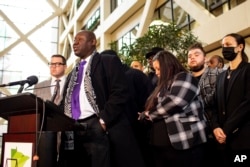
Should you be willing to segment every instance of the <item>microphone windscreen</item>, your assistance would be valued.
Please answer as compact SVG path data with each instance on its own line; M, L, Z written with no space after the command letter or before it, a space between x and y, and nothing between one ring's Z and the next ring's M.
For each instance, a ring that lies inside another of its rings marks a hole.
M37 83L38 83L38 77L36 76L31 76L27 78L27 79L29 86L31 86Z

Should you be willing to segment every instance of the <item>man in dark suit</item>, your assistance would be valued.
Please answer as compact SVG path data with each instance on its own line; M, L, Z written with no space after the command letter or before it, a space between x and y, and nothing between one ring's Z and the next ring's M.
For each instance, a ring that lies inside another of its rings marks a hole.
M93 32L84 30L77 33L74 40L73 47L74 53L80 60L72 71L67 79L64 94L64 99L61 105L65 114L74 119L82 126L78 131L74 131L70 138L74 138L74 142L67 146L67 141L62 143L59 164L64 167L73 166L96 167L123 167L132 167L136 166L144 167L144 163L128 120L125 114L127 102L129 97L128 92L128 87L125 75L122 69L122 65L120 59L116 56L111 54L103 56L96 51L96 38ZM80 85L80 90L78 91L79 99L76 99L75 90L78 84ZM83 61L85 63L83 73L79 76L81 69L80 65ZM65 135L67 138L67 134L62 136L62 141L65 141ZM82 76L82 82L77 81ZM68 151L64 149L68 147ZM78 111L80 113L74 113Z
M149 142L149 134L150 124L145 123L138 120L138 113L143 112L145 109L145 103L151 92L151 82L145 73L138 69L135 69L131 67L129 67L126 63L122 64L123 68L121 69L125 72L126 78L127 82L128 80L129 90L129 94L130 94L126 113L130 122L137 141L147 167L152 167L152 157ZM104 50L104 51L100 53L104 55L107 54L112 54L117 56L118 57L117 53L113 50Z

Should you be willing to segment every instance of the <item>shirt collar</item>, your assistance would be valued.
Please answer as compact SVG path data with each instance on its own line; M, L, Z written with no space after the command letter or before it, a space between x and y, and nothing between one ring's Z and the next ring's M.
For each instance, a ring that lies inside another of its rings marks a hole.
M67 77L63 76L59 78L53 77L52 75L51 83L55 83L57 79L60 79L61 81L65 80L65 78Z

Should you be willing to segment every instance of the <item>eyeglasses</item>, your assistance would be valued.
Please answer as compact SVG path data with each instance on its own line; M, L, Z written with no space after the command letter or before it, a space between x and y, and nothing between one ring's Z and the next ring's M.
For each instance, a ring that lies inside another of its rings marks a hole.
M59 67L61 65L66 65L63 63L57 62L55 63L48 63L49 66L52 67L50 66Z

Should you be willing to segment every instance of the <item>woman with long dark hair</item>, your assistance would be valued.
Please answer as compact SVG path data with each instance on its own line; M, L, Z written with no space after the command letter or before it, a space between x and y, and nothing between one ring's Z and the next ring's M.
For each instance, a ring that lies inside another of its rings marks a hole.
M199 98L200 91L198 85L198 80L191 75L181 64L175 56L171 52L165 51L160 51L153 58L153 64L158 80L158 84L157 86L148 99L146 103L146 111L139 115L139 119L146 119L152 122L152 128L150 134L150 144L152 145L154 157L154 167L177 167L198 167L202 166L203 155L204 151L204 144L207 140L205 131L206 127L206 122L204 118L204 111L201 100Z

